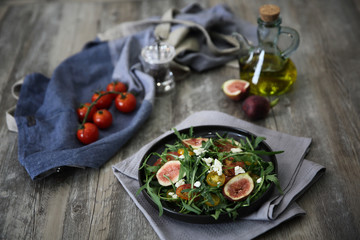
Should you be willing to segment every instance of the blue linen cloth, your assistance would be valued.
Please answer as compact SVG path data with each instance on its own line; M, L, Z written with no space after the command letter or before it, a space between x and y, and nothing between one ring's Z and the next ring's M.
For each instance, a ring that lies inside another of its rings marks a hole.
M38 73L31 74L26 77L22 86L19 99L16 108L15 117L18 128L18 153L19 161L25 168L32 179L38 179L47 176L63 166L84 167L98 168L110 159L131 137L140 126L145 123L152 110L155 92L153 78L143 72L141 62L139 58L141 49L155 40L154 33L155 24L135 34L107 42L98 40L91 42L85 46L83 50L67 59L58 66L50 78ZM88 145L82 145L76 138L77 129L79 124L76 109L81 103L90 102L94 91L106 88L107 84L115 80L124 82L129 86L129 90L135 93L138 101L136 110L129 114L122 114L113 106L109 109L113 114L113 123L111 127L105 130L101 130L99 140ZM218 5L209 9L202 9L198 4L192 4L180 11L174 18L196 22L210 31L228 34L233 32L248 33L249 40L255 40L256 28L237 19L226 5ZM202 46L198 52L184 52L177 56L176 61L196 71L205 71L211 68L218 67L235 58L235 56L215 56L206 47L203 42L204 40L196 29L191 29L193 33L199 35L199 45ZM152 19L160 19L158 16Z

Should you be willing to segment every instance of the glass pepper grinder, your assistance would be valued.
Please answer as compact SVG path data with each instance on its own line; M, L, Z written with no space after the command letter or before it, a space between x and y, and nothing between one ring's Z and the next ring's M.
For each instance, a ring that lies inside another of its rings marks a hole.
M239 57L240 71L240 78L250 82L250 93L257 95L269 96L272 95L279 95L287 92L297 79L297 71L295 65L289 57L291 53L297 49L299 45L299 36L296 30L288 27L281 26L280 9L277 5L264 5L259 8L260 15L257 22L258 22L257 34L259 42L257 46L250 46L245 40L245 45L248 45L248 51ZM285 50L281 50L278 46L278 38L282 34L291 40L289 45ZM238 37L237 39L244 45L244 42L242 38Z
M170 91L175 88L175 83L173 73L171 72L169 67L171 62L175 56L175 48L167 43L157 40L156 42L150 45L144 47L141 52L141 55L144 61L144 68L145 72L152 76L154 78L155 82L156 93L165 93Z

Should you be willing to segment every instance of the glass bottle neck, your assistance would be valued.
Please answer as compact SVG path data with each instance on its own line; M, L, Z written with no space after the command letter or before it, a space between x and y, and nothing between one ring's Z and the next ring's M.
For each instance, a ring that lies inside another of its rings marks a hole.
M278 38L280 30L281 19L279 16L279 18L272 22L265 22L259 18L258 19L258 26L257 33L259 42L259 46L264 48L265 51L273 52L273 53L277 51L277 48Z

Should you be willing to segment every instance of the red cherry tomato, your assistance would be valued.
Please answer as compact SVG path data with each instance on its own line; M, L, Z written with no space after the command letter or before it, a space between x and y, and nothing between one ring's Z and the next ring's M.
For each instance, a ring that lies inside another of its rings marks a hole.
M115 100L115 105L118 110L122 112L127 113L134 111L136 107L136 100L135 96L132 93L126 92L118 95L117 96Z
M79 108L77 108L77 112L80 123L81 121L82 123L88 110L91 104L89 103L83 103L85 104L81 104ZM90 111L87 117L86 122L92 121L93 117L94 114L97 110L96 106L93 106Z
M96 107L99 109L106 109L110 107L112 103L113 98L112 98L111 94L108 94L104 95L98 99L99 95L102 94L107 93L104 91L100 91L100 93L94 93L92 97L92 102L96 101L97 99Z
M176 189L176 194L182 199L187 200L191 199L189 197L189 192L183 192L183 190L187 189L191 189L191 184L184 184L180 186Z
M107 85L107 89L105 90L109 91L124 92L128 91L127 90L127 86L123 83L118 81L114 81L112 82ZM112 98L114 98L118 95L116 94L111 94Z
M102 129L110 127L112 123L113 117L112 119L112 115L108 110L104 109L100 109L102 110L98 110L93 116L93 121L96 126Z
M99 136L99 132L98 129L95 124L91 123L85 123L83 127L77 130L77 137L79 141L86 145L96 141L97 140Z

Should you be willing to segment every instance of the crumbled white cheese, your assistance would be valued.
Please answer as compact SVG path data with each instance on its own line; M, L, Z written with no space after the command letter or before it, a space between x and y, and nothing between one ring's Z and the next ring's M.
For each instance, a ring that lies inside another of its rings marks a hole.
M242 149L238 148L231 148L230 152L231 151L233 153L238 153L242 152Z
M181 179L175 183L175 187L178 188L180 186L185 184L185 180L183 179Z
M201 186L201 182L200 181L196 181L194 184L195 188L196 186L197 188Z
M258 178L256 181L257 183L261 183L262 179L263 178Z
M241 167L239 166L235 166L234 169L235 175L242 174L240 173L245 173L245 170Z
M199 147L201 148L195 149L193 151L196 155L197 156L201 155L203 153L207 152L207 150L203 148Z
M222 163L217 159L215 159L213 165L211 165L210 170L210 171L214 171L217 172L217 173L220 177L222 174Z
M177 158L182 159L186 158L185 157L184 155L181 155Z
M214 159L210 157L208 158L202 158L202 160L208 165L206 166L211 166L211 162L212 163Z
M178 197L176 193L174 192L170 192L167 194L173 198L173 199L177 199Z

